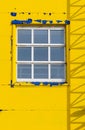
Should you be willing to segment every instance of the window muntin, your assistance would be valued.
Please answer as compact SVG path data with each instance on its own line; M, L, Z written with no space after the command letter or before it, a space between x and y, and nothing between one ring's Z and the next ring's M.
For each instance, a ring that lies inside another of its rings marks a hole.
M18 73L18 78L22 79L22 78L26 79L31 78L31 65L23 64L17 64L17 73L18 71L17 75Z
M47 79L48 77L48 65L43 65L37 64L39 65L34 65L34 78L37 79Z
M51 30L50 33L50 40L51 44L59 44L57 43L63 44L64 42L64 30Z
M31 82L35 81L44 82L44 81L51 82L62 82L66 81L66 74L65 69L66 71L65 58L65 29L64 27L42 28L44 27L38 28L20 27L18 27L17 30L17 81L22 81ZM25 38L24 39L24 40L21 39ZM26 70L26 74L25 72Z
M51 61L64 61L64 47L51 47L51 52L50 50L51 56Z
M34 47L34 61L48 61L48 47Z
M45 43L43 44L48 43L48 30L41 30L43 29L39 30L35 29L34 32L34 43L39 43L40 44Z
M60 64L58 65L52 64L51 67L51 78L54 79L52 78L61 79L59 78L64 79L65 77L65 65L64 64Z
M21 43L26 43L27 44L31 43L31 30L25 29L19 29L18 32L18 43L23 44Z
M31 61L31 47L18 47L18 61Z

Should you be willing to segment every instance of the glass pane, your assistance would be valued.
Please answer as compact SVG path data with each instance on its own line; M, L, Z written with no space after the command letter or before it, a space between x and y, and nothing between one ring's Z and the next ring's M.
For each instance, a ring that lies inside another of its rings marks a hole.
M18 78L31 78L31 65L26 65L18 64L17 67L17 72Z
M31 43L31 30L23 29L19 29L18 32L18 43Z
M60 43L61 44L65 43L64 42L64 30L51 30L50 33L50 42L54 44Z
M51 65L51 78L53 79L57 78L58 79L65 79L65 65L63 64L61 65Z
M56 48L52 47L51 48L51 61L64 61L64 48L58 48L54 47Z
M34 30L34 43L41 43L39 44L44 43L48 43L48 30Z
M42 79L48 78L48 65L34 65L34 78L39 79L41 78Z
M31 61L31 47L18 47L18 61Z
M46 47L35 47L34 50L34 60L37 61L47 61L48 59L48 48Z

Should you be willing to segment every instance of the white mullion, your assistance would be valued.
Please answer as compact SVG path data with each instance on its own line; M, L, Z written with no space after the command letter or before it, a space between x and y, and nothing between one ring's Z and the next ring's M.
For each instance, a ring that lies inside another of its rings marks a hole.
M50 81L50 63L48 63L48 78ZM50 62L50 47L49 45L48 48L48 62ZM50 45L50 29L48 29L48 44Z
M23 47L31 47L29 46L36 47L55 47L53 46L58 47L65 47L65 44L57 43L59 44L48 44L50 43L46 44L42 43L44 44L28 44L24 43L26 44L19 44L21 43L17 44L16 46Z
M30 29L31 30L33 28L33 29L42 30L40 29L45 30L50 28L48 27L17 27L17 29L20 29L18 30L23 29L27 29L25 30ZM60 27L56 26L57 27L50 27L51 30L64 30L65 27L61 26Z
M67 62L61 61L18 61L15 63L22 64L65 64Z
M47 79L43 79L45 78L41 79L27 79L21 78L23 79L17 78L17 81L22 82L60 82L58 83L63 82L65 82L65 79L49 79L51 80Z
M32 62L34 58L33 55L33 37L34 39L33 34L33 28L32 30L32 35L31 33L32 37L32 45L31 46L32 50L31 57L32 55L31 60Z
M66 73L65 75L66 71L66 63L65 65L66 61L66 52L65 54L66 47L65 40L66 42L65 37L65 27L64 30L64 47L63 45L64 53L64 77L66 80Z
M17 70L18 66L18 47L20 46L16 46L16 60L17 61L16 66L16 79L18 79L18 68ZM17 44L16 45L18 44L18 27L16 30L16 42ZM12 73L13 73L13 72L12 71Z
M66 38L65 33L65 27L64 29L64 62L66 62L66 43L65 36Z
M35 63L31 63L32 67L31 69L32 73L32 81L34 78L34 64ZM31 46L32 50L32 62L34 61L34 48L35 47ZM34 33L33 32L34 30L32 28L32 46L34 43Z

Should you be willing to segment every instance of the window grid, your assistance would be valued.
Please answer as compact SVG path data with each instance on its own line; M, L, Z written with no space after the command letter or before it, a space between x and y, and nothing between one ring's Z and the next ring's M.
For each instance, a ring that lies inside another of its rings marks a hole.
M34 64L32 62L32 69L31 67L32 77L32 81L34 78ZM34 56L33 58L34 52L34 47L32 46L32 51L31 58L32 56L32 61L34 61ZM31 36L32 40L32 43L31 44L33 45L34 40L33 35L33 29L32 31L32 36L31 34L32 38Z
M64 44L59 43L57 44L51 44L50 41L51 41L50 38L50 31L53 30L64 30L64 33L65 31L64 27L60 27L60 28L26 28L24 29L30 30L31 30L31 42L30 44L24 43L22 44L18 43L18 37L17 40L17 51L18 51L18 47L31 47L31 61L18 61L18 58L17 60L17 64L28 64L32 65L31 70L32 74L31 74L32 76L29 80L28 78L27 81L42 81L45 82L43 81L58 82L65 81L65 79L51 79L51 67L52 63L54 65L61 64L59 65L63 64L65 65L65 32L64 34ZM48 66L48 79L34 79L34 67L35 63L36 65L39 64L37 65L43 64L41 65L47 64ZM34 61L34 47L48 47L48 61ZM40 43L36 44L38 43L34 43L34 31L35 29L38 30L48 30L48 43L38 44ZM64 49L64 61L51 61L50 57L51 47L57 47L55 48L61 47L59 48L63 47ZM17 75L17 80L20 81L26 81L26 80L27 79L19 79ZM20 29L22 29L24 28L19 28L16 30ZM64 71L64 76L65 74L65 69ZM17 59L18 57L18 53L17 54Z
M51 70L50 63L48 65L48 78L50 81L51 75ZM48 62L50 62L50 46L48 48ZM50 30L48 30L48 44L50 44Z

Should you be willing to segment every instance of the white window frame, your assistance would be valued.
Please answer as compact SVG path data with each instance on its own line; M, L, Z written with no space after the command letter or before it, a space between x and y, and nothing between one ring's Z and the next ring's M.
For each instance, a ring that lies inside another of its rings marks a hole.
M15 43L17 43L16 46L16 47L18 51L18 47L32 47L32 51L31 52L32 56L31 59L33 60L29 61L20 61L16 60L16 78L17 82L66 82L66 64L65 49L66 51L65 46L65 27L61 26L62 27L17 27L16 32L17 35L15 36L17 36L16 39L17 42ZM46 79L34 79L34 64L39 64L37 65L41 64L44 65L44 64L48 65L48 78ZM34 51L34 47L48 47L48 61L34 61L33 59ZM17 65L19 64L25 64L23 65L27 64L31 64L32 65L31 69L32 77L31 79L22 78L18 78ZM35 29L40 30L48 30L48 43L36 44L34 43L34 39L33 32ZM64 47L64 61L50 61L50 47ZM59 43L55 44L53 44L51 43L50 45L50 30L64 30L64 44ZM65 68L64 66L65 69L64 70L65 79L60 78L59 80L59 78L53 79L51 77L51 72L50 74L51 70L51 64L55 65L64 64ZM19 44L18 41L18 30L22 29L21 30L23 29L32 30L31 33L32 42L27 44L28 43ZM18 52L17 50L16 59L18 59Z

